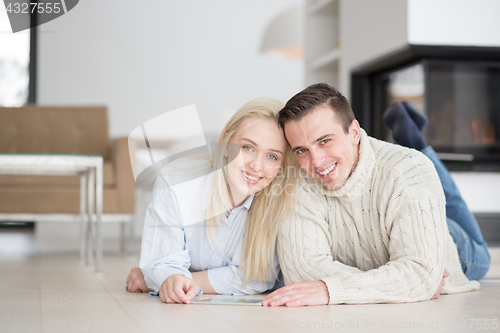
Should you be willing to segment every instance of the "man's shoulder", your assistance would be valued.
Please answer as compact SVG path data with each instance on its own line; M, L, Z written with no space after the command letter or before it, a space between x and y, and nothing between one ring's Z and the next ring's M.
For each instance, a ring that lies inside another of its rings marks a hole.
M283 236L298 230L304 230L301 228L297 229L297 226L309 223L318 224L324 227L328 225L328 220L326 216L326 212L328 205L326 195L314 191L314 183L311 179L301 178L299 187L295 193L293 207L281 224L280 227L280 235ZM287 239L289 236L285 236Z
M432 162L420 151L410 148L387 142L370 137L369 139L375 155L375 161L379 166L391 169L395 171L410 172L416 168L434 168Z
M298 186L297 191L295 195L296 198L305 199L320 197L325 197L321 190L321 183L311 178L304 174L300 174L298 178Z
M394 188L399 186L403 186L410 190L413 198L441 193L442 189L440 181L432 161L420 151L371 138L369 139L374 151L376 164L374 174L385 179L385 183L391 182L390 188Z
M311 210L321 210L325 206L327 201L326 196L322 193L321 188L321 184L305 175L300 175L298 180L297 187L296 191L294 195L294 211Z

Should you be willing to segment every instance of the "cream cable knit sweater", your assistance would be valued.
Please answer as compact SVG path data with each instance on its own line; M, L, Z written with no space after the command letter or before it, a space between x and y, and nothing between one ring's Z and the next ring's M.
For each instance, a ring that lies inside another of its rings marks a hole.
M323 280L329 290L330 304L349 303L413 302L430 299L438 288L445 268L450 272L442 293L456 293L479 289L479 282L468 280L462 272L456 248L447 228L445 210L445 197L437 174L431 161L420 152L371 138L362 130L359 161L355 169L344 185L339 190L329 191L307 176L302 177L293 213L283 224L278 237L278 252L280 265L286 282Z

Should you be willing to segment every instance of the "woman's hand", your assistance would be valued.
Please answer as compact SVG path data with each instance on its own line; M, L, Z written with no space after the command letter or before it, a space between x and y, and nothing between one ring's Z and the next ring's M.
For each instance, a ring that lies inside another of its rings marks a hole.
M135 267L133 268L132 268L127 278L126 283L126 290L130 292L149 292L150 290L147 286L145 282L143 274L140 268L136 267Z
M162 302L169 303L182 303L189 304L193 297L197 295L200 289L197 283L191 279L184 276L180 274L175 274L170 276L165 280L160 288L159 292L159 296Z
M446 279L449 275L449 272L445 269L444 268L443 276L440 284L437 291L436 292L431 299L438 299L440 294L441 294L443 288L445 284L445 277Z

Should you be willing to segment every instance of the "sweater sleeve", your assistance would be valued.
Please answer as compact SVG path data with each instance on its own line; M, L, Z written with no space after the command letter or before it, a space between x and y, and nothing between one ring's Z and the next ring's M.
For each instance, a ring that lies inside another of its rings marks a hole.
M287 284L293 282L323 280L327 286L330 304L388 303L410 302L430 299L438 288L444 268L446 243L446 228L444 195L439 194L426 197L412 198L402 185L401 193L390 198L385 216L381 218L380 228L387 233L388 238L387 251L389 255L389 261L375 269L364 271L335 260L332 250L333 245L331 229L328 220L322 199L311 195L303 195L295 206L294 213L283 223L278 240L278 251L280 258L280 264Z

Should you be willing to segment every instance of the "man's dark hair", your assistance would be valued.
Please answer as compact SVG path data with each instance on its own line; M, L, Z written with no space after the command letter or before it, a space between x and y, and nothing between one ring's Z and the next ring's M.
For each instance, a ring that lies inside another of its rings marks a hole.
M311 112L321 106L330 106L340 123L345 133L348 133L350 125L355 118L355 116L349 103L345 97L336 89L325 83L318 83L310 86L298 93L290 99L279 113L278 122L279 126L284 130L284 125L289 122L294 121L298 121Z

